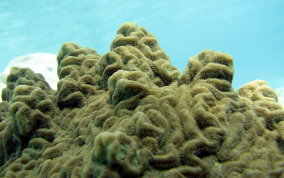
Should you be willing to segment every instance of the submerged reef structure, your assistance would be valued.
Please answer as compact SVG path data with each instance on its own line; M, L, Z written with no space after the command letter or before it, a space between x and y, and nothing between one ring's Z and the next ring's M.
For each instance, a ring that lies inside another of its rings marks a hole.
M223 53L206 50L191 58L182 75L171 63L168 56L159 46L155 37L144 28L137 27L135 23L125 23L120 27L108 53L102 56L90 48L82 48L73 43L64 43L57 57L58 67L57 72L59 79L56 90L52 90L41 74L34 73L31 69L14 67L7 78L6 87L3 91L0 106L0 177L15 178L19 177L40 178L126 178L130 177L157 178L224 177L284 177L284 111L278 102L276 93L263 81L254 81L245 85L235 92L232 87L233 71L233 60L231 56Z

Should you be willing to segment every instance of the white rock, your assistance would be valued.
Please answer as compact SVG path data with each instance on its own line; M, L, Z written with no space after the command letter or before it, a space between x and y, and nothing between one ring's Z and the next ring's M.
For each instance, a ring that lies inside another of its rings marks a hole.
M276 89L276 92L278 96L278 101L282 106L284 109L284 88L280 88Z
M10 68L14 66L16 66L24 68L29 68L35 72L36 73L41 73L49 84L52 89L56 89L57 85L58 78L57 75L57 65L56 56L55 54L43 53L32 53L34 54L29 54L25 56L16 57L10 61L3 73L0 73L0 97L1 95L2 89L6 87L6 78L7 76L10 72ZM1 101L1 96L0 99Z

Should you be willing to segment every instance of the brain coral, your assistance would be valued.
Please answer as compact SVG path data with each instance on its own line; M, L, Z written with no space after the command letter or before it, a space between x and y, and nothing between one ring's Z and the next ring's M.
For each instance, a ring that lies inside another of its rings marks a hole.
M139 177L151 178L160 177L170 178L177 177L284 177L284 112L274 91L263 81L254 81L241 87L238 91L234 91L231 84L233 77L233 60L231 56L223 53L206 50L191 58L183 74L180 74L176 67L171 65L169 58L159 46L155 37L143 28L138 27L133 23L125 23L120 27L108 53L102 56L90 48L82 48L73 43L64 43L57 56L59 81L56 90L52 90L41 74L37 74L26 68L13 68L6 82L7 86L3 91L0 106L0 177L25 177L56 178L78 177L87 178L96 177L100 178Z

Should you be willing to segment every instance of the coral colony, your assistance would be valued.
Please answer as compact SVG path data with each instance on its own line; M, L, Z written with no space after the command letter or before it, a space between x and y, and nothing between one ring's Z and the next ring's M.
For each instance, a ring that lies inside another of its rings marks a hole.
M2 93L0 109L0 177L71 178L114 178L143 177L147 178L220 177L284 177L284 112L274 91L263 81L254 81L234 91L231 84L233 77L233 60L231 56L223 53L206 50L191 58L182 75L171 63L169 58L159 46L155 37L144 28L137 27L135 23L125 23L120 27L108 53L102 56L90 48L82 48L73 43L64 43L57 57L58 67L57 72L59 79L56 90L52 90L41 74L34 73L31 69L14 67L7 79L5 88Z

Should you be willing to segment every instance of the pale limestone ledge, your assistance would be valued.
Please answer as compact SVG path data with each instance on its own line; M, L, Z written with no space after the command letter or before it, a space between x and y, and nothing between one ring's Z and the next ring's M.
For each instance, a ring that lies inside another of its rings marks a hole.
M276 89L276 92L278 96L278 101L282 106L284 109L284 88L280 88Z

